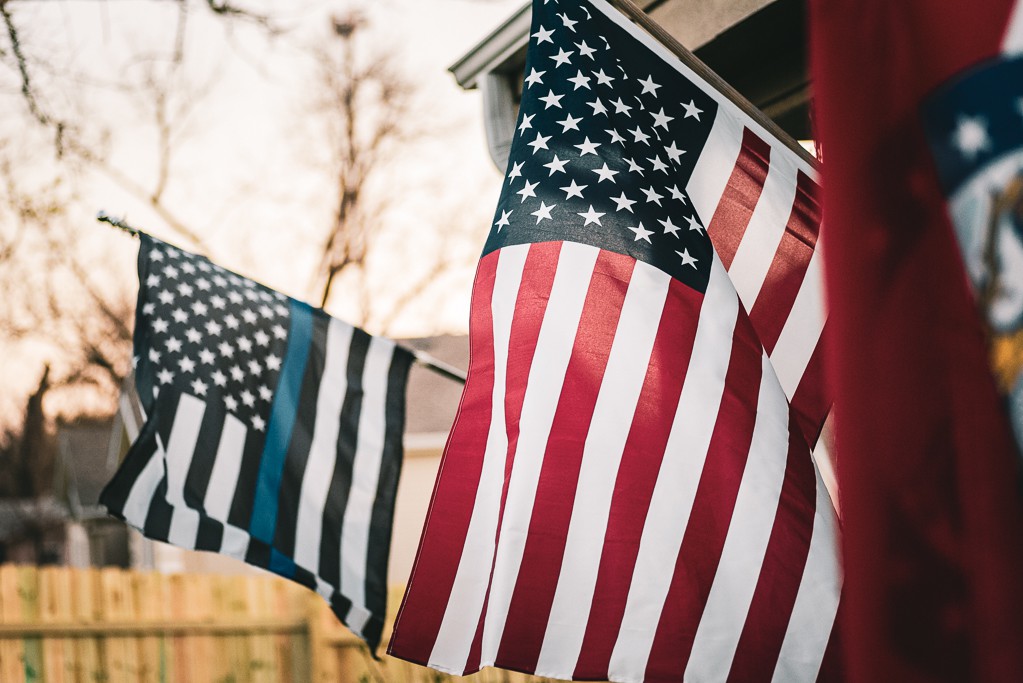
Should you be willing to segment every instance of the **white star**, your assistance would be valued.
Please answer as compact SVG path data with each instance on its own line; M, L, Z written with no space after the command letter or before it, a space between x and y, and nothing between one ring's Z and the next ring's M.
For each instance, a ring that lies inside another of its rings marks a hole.
M675 253L679 255L682 259L682 265L691 265L694 269L698 269L697 264L697 259L689 254L687 249L684 248L682 252L676 251Z
M559 48L559 53L551 57L555 62L555 67L559 66L563 64L571 64L570 58L574 51L566 51L562 48Z
M508 173L507 178L509 182L517 177L521 176L521 170L525 162L515 162L512 169Z
M267 369L276 371L280 369L282 360L277 356L272 354L267 356L264 360Z
M530 74L524 79L527 89L533 85L538 83L542 84L542 77L547 71L538 71L534 68L532 68Z
M647 79L638 81L643 87L642 94L652 94L656 97L656 90L661 86L652 81L652 76L648 76Z
M545 103L545 110L554 107L561 108L560 99L562 99L563 95L555 95L550 89L548 95L537 99Z
M588 225L595 222L598 226L602 225L599 218L606 214L594 211L593 205L590 205L587 212L577 213L577 214L585 219L584 226Z
M146 286L151 288L159 285L160 280L158 276L154 274L147 276L146 282Z
M686 111L684 117L685 118L693 117L700 121L699 115L703 111L697 107L692 99L688 104L683 105Z
M704 229L694 214L694 215L686 219L689 223L689 230L692 231L694 230L701 234L703 234Z
M195 268L190 262L186 262L181 265L181 269L183 273L190 274L195 274Z
M652 233L652 231L646 230L641 221L637 227L628 227L629 230L634 232L636 236L635 235L634 241L644 240L649 243L651 243L649 237Z
M208 306L204 303L200 301L193 302L192 308L193 312L198 316L204 316L208 311Z
M209 291L211 287L210 281L204 278L200 278L196 280L196 286L202 291Z
M532 128L531 122L535 115L536 114L530 115L524 115L523 118L518 127L518 132L523 132L527 129Z
M224 398L225 407L226 406L230 412L236 412L238 408L238 403L236 399L230 396Z
M168 384L172 381L174 376L172 372L167 369L162 369L157 375L160 384Z
M667 115L664 112L663 106L658 113L652 113L654 120L653 127L663 127L666 131L668 128L668 123L675 118Z
M222 326L218 323L211 320L204 326L209 334L215 336L219 336L222 330Z
M245 337L239 337L237 341L237 345L240 350L247 353L252 351L252 341Z
M227 378L225 374L219 369L212 373L211 377L215 385L221 387L226 386Z
M962 116L958 119L956 130L954 134L954 143L964 156L972 160L981 152L990 148L990 140L987 128L987 121L982 117L972 117Z
M582 190L589 186L585 185L579 186L573 178L569 186L559 188L566 193L566 200L571 199L574 195L582 199Z
M266 425L265 421L262 417L258 415L253 415L251 422L254 430L261 432L265 430Z
M549 168L549 177L553 176L555 173L559 172L564 173L565 171L564 167L568 162L568 160L560 160L556 153L552 161L542 166Z
M194 343L198 343L202 340L202 335L195 328L190 328L184 333L189 342Z
M597 148L601 145L589 141L588 137L586 137L583 143L573 146L580 150L580 156L584 156L588 154L597 154Z
M551 38L555 30L545 30L541 25L538 29L537 33L532 34L532 37L537 38L537 43L538 45L544 42L549 42L553 44L553 40Z
M598 85L606 85L612 88L612 82L614 78L604 73L602 69L598 70L600 71L594 72L594 76L597 80Z
M235 365L230 368L230 372L233 380L240 382L245 379L245 374L243 370L239 366Z
M650 144L647 142L650 136L644 133L638 125L637 128L629 131L634 137L634 142L638 143L641 142L645 144Z
M274 317L274 311L268 306L263 305L259 309L259 313L265 318L270 318Z
M255 404L255 396L249 391L246 389L241 392L240 397L242 401L246 406L251 407Z
M616 203L616 210L619 211L625 210L633 213L631 206L637 201L628 199L623 191L619 197L610 199Z
M236 329L240 326L240 321L233 314L229 314L224 317L225 323L229 329Z
M512 213L511 209L507 211L502 210L502 216L495 222L494 227L499 231L510 224L509 218Z
M163 253L155 248L150 254L150 259L155 262L163 261Z
M172 316L175 321L179 323L185 323L188 319L188 315L184 311L180 309L176 309L172 312Z
M675 226L671 220L669 216L666 220L657 220L662 226L664 230L664 234L670 234L677 238L678 238L678 234L679 226Z
M267 346L271 338L262 330L257 330L254 335L255 340L258 346Z
M223 342L217 347L221 355L228 358L233 357L234 349L227 341Z
M551 219L550 211L554 208L556 208L556 205L546 205L545 202L541 201L541 207L536 211L529 214L537 217L537 225L544 219Z
M524 203L525 200L530 197L536 197L535 190L539 183L530 183L527 179L523 188L515 193L521 196L520 203Z
M167 266L164 271L164 275L168 278L172 279L176 279L178 275L178 270L173 266Z
M671 192L672 198L680 201L684 204L686 204L686 199L684 195L676 186L672 186L669 190Z
M174 295L167 290L163 290L157 294L157 298L159 299L162 304L167 305L171 304L174 300Z
M567 79L570 82L574 84L573 91L581 88L590 89L589 82L591 77L583 75L582 71L580 69L575 77Z
M155 349L154 348L150 348L148 353L148 357L151 362L155 363L159 363L161 358L162 354Z
M569 130L579 130L578 123L582 121L581 117L578 118L574 117L569 113L566 118L556 122L564 127L561 133L565 133Z
M197 378L191 384L192 388L194 392L197 396L202 396L206 395L208 387L206 383L201 380Z
M279 324L273 327L272 330L275 338L280 339L285 339L287 336L287 330Z
M161 333L167 332L169 324L166 320L161 319L157 319L153 321L152 325L154 332Z
M608 168L607 164L605 162L601 169L591 169L600 176L598 183L606 180L610 180L615 183L613 176L617 175L618 171L614 171Z
M232 303L239 304L243 303L243 296L238 292L233 290L227 293L228 298Z
M611 136L611 144L620 143L624 146L625 144L625 139L614 129L610 129L605 131Z
M168 352L176 353L180 351L182 346L182 342L175 337L172 337L167 340L166 345Z
M258 392L261 399L265 401L269 401L273 395L269 388L265 385L261 385L258 389Z
M183 283L178 286L178 290L181 295L185 297L190 297L194 291L192 287L186 283Z
M227 286L227 280L223 276L219 274L213 277L213 283L217 286L222 288Z
M222 297L218 295L214 295L210 298L210 302L213 307L217 309L224 309L226 305L226 300Z
M533 147L533 154L534 154L541 149L548 150L547 142L551 139L552 136L544 136L538 132L536 139L528 144L528 146Z
M611 103L615 108L615 113L620 114L624 114L629 117L632 106L626 105L622 100L620 96L617 100Z
M602 114L607 115L607 109L599 98L596 98L595 101L586 103L593 108L593 115Z
M257 375L262 372L262 367L259 362L253 359L249 361L248 366L249 372L254 375Z
M641 188L641 190L646 196L646 201L654 203L659 206L662 206L660 201L664 196L656 192L655 188L652 185L650 188L644 189Z
M637 173L641 176L644 176L643 169L640 165L630 158L623 157L623 160L629 164L629 173L633 172Z
M182 372L186 373L190 373L194 371L196 363L190 358L186 357L182 357L179 361L179 366Z
M648 158L648 160L652 165L652 170L657 171L662 171L667 173L668 166L663 162L662 162L656 154L654 158Z
M583 42L574 44L579 50L580 56L590 57L590 59L594 59L593 54L595 54L596 50L588 46L584 40Z
M254 323L259 319L255 312L247 309L241 312L242 317L246 322L252 324Z
M557 16L563 21L564 27L574 32L575 32L575 26L579 21L570 20L565 13L558 13Z
M673 163L679 163L682 154L685 154L685 150L681 150L676 146L675 142L672 142L671 145L664 148L666 153Z

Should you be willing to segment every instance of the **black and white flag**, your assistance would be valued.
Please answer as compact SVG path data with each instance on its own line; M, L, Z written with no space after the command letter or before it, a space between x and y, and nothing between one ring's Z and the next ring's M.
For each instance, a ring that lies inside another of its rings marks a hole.
M208 261L143 234L139 257L140 288L134 338L135 386L146 422L101 498L109 511L152 538L179 546L222 553L271 571L313 589L328 601L338 617L374 649L380 640L386 608L387 568L395 496L401 464L406 382L413 355L388 340L375 337Z

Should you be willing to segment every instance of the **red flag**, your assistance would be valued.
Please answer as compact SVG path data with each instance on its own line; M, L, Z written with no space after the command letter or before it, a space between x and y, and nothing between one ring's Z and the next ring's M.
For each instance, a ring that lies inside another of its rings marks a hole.
M831 255L826 270L832 339L829 360L835 392L839 482L842 495L847 582L844 604L846 659L856 681L1023 681L1023 494L1020 459L1006 411L1012 409L1012 391L999 392L987 355L998 321L984 293L990 293L990 258L1002 258L984 249L987 218L968 229L966 216L984 206L994 211L1006 185L993 182L992 168L1008 179L1020 171L1003 168L1023 147L1023 109L1013 113L1014 102L1023 102L1023 78L991 78L1007 69L1016 74L1020 58L1006 53L1022 10L1009 0L980 3L949 0L819 0L811 6L811 48L819 139L824 151L824 234Z

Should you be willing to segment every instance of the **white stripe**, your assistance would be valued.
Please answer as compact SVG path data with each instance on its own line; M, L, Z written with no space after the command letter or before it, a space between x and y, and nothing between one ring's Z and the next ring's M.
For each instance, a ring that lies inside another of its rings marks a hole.
M500 249L491 302L494 342L494 377L491 418L474 507L452 588L435 644L429 659L429 666L450 672L463 672L482 611L495 550L495 540L508 442L505 424L504 403L509 340L514 309L529 245L518 245ZM437 478L444 475L443 469Z
M482 665L492 665L497 655L522 558L541 468L587 293L599 251L596 247L567 242L562 245L556 273L540 330L522 404L519 437L508 487L483 633Z
M199 524L199 513L186 504L184 496L187 475L192 462L205 409L205 403L199 399L183 393L180 397L166 451L167 485L167 501L172 507L171 522L168 533L168 543L188 548L194 548Z
M834 509L820 472L815 465L817 496L812 539L802 579L779 656L779 660L772 679L775 683L787 683L791 681L816 681L834 625L841 591L842 577L838 559L838 535Z
M796 195L797 175L795 166L787 155L777 154L772 148L772 158L761 194L728 271L738 294L747 311L752 309L784 235Z
M345 623L352 632L358 636L363 637L363 629L373 614L358 604L352 604L345 616Z
M771 356L771 361L786 396L791 400L796 390L820 338L826 317L826 304L824 300L823 271L824 259L822 245L819 238L804 278Z
M671 279L667 274L642 262L637 262L625 299L586 439L572 513L561 570L546 632L536 670L537 675L570 679L581 649L601 558L599 550L603 544L618 470L631 422L627 417L635 414Z
M363 391L350 491L343 519L340 545L341 591L353 602L353 608L366 606L365 586L370 530L374 503L376 499L384 448L384 439L386 431L386 408L389 372L395 344L389 340L372 337L363 370Z
M706 143L697 161L686 189L693 206L705 227L709 224L722 197L740 154L743 134L742 124L727 111L719 109L714 121Z
M1023 2L1017 1L1013 9L1006 28L1006 34L1002 45L1003 52L1007 55L1015 55L1023 51Z
M165 474L165 468L164 451L158 435L156 437L157 446L151 455L149 460L133 483L124 505L123 512L126 521L132 526L140 530L143 529L152 499L159 484L163 481Z
M692 653L686 671L686 680L713 681L726 679L741 635L760 574L775 519L786 467L788 448L788 405L765 355L762 359L762 375L757 408L757 416L745 470L740 484L717 571L694 640Z
M135 407L139 403L137 393L133 385L127 385L119 397L119 411L129 443L134 442L137 438L140 430L140 426ZM138 410L141 412L141 405Z
M226 413L214 463L203 506L208 516L223 523L227 522L239 477L247 431L245 424L232 414Z
M739 308L737 297L719 259L715 257L711 269L710 279L700 313L694 345L682 391L649 507L621 627L610 661L609 674L613 681L642 681L660 614L669 589L676 560L690 515L722 398L732 345L732 335Z
M295 563L316 575L319 567L323 515L337 456L337 443L340 426L340 415L347 389L347 366L353 327L331 317L328 326L325 348L325 362L318 393L315 422L300 494L296 518Z

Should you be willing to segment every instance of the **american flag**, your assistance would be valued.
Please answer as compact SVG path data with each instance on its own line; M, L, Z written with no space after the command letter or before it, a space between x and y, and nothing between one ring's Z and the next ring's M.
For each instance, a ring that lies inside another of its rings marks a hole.
M375 337L208 261L143 234L139 257L140 290L134 338L136 398L146 419L122 464L100 498L109 511L152 538L186 548L222 553L274 572L319 592L345 624L375 648L380 639L385 615L387 565L395 495L401 463L406 377L413 356L390 341ZM132 414L132 402L122 400L122 413Z
M834 508L809 452L828 407L798 398L823 394L808 389L823 320L816 287L818 211L811 168L603 2L535 2L521 108L502 195L476 277L471 307L469 379L440 469L420 548L391 642L390 653L456 675L492 665L557 678L586 680L813 681L831 671L828 650L841 587Z

